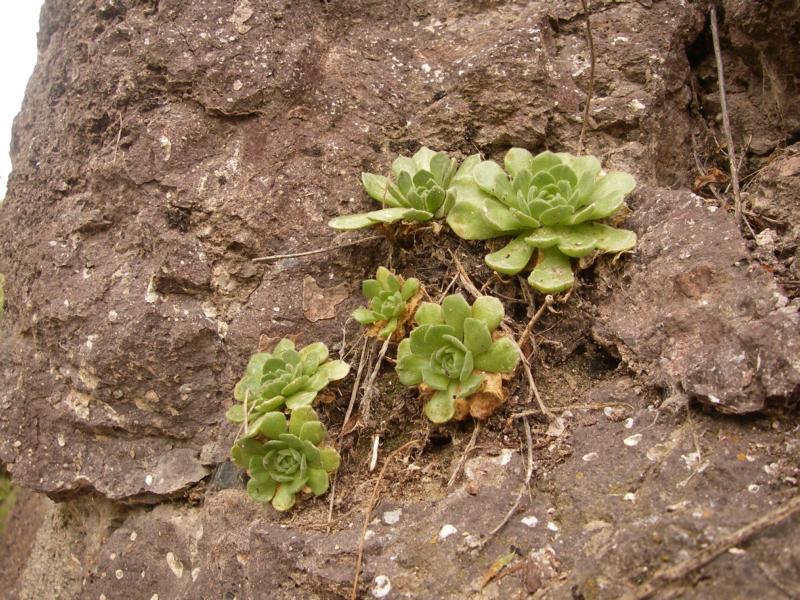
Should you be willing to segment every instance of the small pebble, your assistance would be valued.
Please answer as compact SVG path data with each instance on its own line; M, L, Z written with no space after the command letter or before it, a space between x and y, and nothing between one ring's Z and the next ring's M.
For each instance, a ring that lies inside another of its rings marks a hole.
M524 525L530 528L533 528L537 526L539 522L538 518L534 516L527 516L523 518L522 517L521 521Z
M438 535L439 539L444 541L448 537L457 532L457 530L454 526L449 524L445 524L441 529Z
M623 443L629 447L634 447L638 445L642 439L643 436L640 432L639 434L635 434L624 439Z
M390 579L384 575L377 575L374 580L370 591L373 596L377 598L382 598L388 595L392 588Z

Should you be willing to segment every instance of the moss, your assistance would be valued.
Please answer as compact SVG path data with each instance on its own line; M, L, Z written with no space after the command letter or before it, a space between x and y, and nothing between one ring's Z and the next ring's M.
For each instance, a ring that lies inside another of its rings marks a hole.
M17 488L13 485L9 476L4 472L0 472L0 534L3 531L6 521L8 515L11 511L15 502L17 494Z

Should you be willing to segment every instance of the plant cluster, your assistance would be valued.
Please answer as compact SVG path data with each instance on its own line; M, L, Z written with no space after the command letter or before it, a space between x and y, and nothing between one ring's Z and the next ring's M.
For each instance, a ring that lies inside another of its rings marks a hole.
M444 218L454 233L467 241L511 237L504 247L485 256L486 264L500 274L515 275L532 266L527 282L542 293L562 292L574 284L572 259L600 253L621 253L635 247L636 234L601 222L616 215L636 183L628 173L603 173L596 157L547 152L534 155L519 147L507 152L503 166L473 154L460 165L446 154L423 147L410 158L401 156L393 162L391 178L362 172L362 182L368 195L381 204L380 210L334 218L328 224L335 229L355 229L400 221L412 223ZM419 388L425 398L424 413L435 424L469 416L485 420L506 400L502 382L513 374L520 359L520 349L512 338L500 332L505 310L498 298L479 296L471 306L459 293L447 296L439 303L421 302L425 292L416 278L405 279L380 266L374 278L362 282L362 291L368 303L352 312L353 318L367 328L367 335L385 340L397 342L396 372L401 384ZM242 427L231 451L232 458L248 475L247 493L254 499L284 512L295 505L299 493L321 495L329 489L329 475L339 467L340 458L336 450L324 444L327 432L311 405L328 383L346 378L350 366L342 361L330 360L327 347L319 341L297 350L293 341L283 338L272 351L253 355L234 391L236 402L226 413L227 419ZM2 308L2 282L0 278L0 312Z
M318 393L331 382L345 378L350 366L342 361L330 360L328 348L319 342L308 345L298 351L293 341L285 338L279 341L272 351L253 355L234 391L236 402L226 413L227 420L243 426L231 452L234 462L247 471L250 478L247 487L250 497L260 502L271 502L276 510L285 511L294 506L297 494L304 490L319 496L328 490L328 474L338 469L339 457L335 450L322 445L326 436L326 429L311 406ZM288 420L283 410L291 411Z
M352 317L361 324L367 326L372 326L368 331L368 335L382 339L390 337L403 338L406 323L410 320L421 297L420 281L415 278L404 279L392 273L381 265L377 270L375 279L367 279L362 282L362 292L369 302L368 307L361 307L352 312Z

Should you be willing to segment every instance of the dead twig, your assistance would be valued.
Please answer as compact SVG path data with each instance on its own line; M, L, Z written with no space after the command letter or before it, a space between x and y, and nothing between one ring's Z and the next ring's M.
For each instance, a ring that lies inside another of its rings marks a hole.
M413 440L401 446L388 455L380 471L366 508L357 553L351 600L356 600L357 597L361 566L363 558L363 552L366 534L372 511L376 505L379 494L381 484L388 466L396 456L410 448L416 446L423 444L422 440Z
M522 348L527 339L530 335L535 324L539 320L546 309L554 303L554 296L547 294L543 303L529 321L519 338L518 343L519 347Z
M528 360L524 355L520 348L521 361L528 380L529 392L527 403L530 403L531 397L535 398L541 412L550 422L556 417L544 404L534 380Z
M583 153L584 140L590 113L590 107L594 91L595 67L596 60L588 7L586 0L581 0L582 7L585 17L586 33L590 56L590 65L589 84L579 139L578 144L578 155Z
M328 252L380 239L385 239L385 237L380 235L370 236L353 241L324 248L308 251L296 253L271 255L269 256L259 257L251 259L251 262L267 262L284 259L300 257Z
M464 465L469 454L475 446L481 425L480 422L476 422L472 435L453 472L447 484L447 488L450 488L456 481Z
M527 452L527 466L525 479L522 484L514 503L504 518L480 543L479 549L482 549L493 537L498 532L505 526L517 510L524 495L529 486L533 471L533 444L530 426L526 417L523 417L523 424L526 436Z
M742 226L742 209L737 166L733 141L727 107L724 73L719 40L716 7L712 6L710 10L710 20L715 58L716 62L723 126L727 147L727 153L731 175L731 183L734 195L734 216L738 225Z
M781 522L800 511L800 495L797 495L783 505L755 520L697 553L695 556L657 572L652 579L624 596L622 600L644 600L652 596L668 585L682 579L694 571L703 567L711 562L729 549L746 541L768 528Z
M335 471L332 478L330 495L329 502L328 512L326 526L326 533L330 533L332 517L333 513L335 496L336 491L337 475L338 471Z
M372 372L362 387L363 392L360 406L361 418L362 422L367 422L370 416L371 400L373 393L373 385L376 379L391 340L391 336L388 336L381 347Z
M357 371L351 394L350 402L346 411L342 427L337 438L337 442L345 434L345 429L350 418L355 404L355 400L358 392L365 361L364 359L367 346L367 340L365 336L359 361L359 365Z

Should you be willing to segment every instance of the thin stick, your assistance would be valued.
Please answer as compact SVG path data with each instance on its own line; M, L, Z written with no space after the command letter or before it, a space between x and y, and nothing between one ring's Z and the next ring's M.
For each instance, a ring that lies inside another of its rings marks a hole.
M544 303L539 308L530 320L519 338L518 345L522 347L530 334L535 323L539 320L546 309L555 302L552 295L546 295Z
M114 151L113 156L113 164L117 163L116 162L118 149L120 144L123 127L123 115L124 114L120 113L119 118L119 126L118 133L116 139Z
M388 466L397 455L410 448L422 444L422 440L413 440L401 446L388 455L380 471L366 508L357 554L351 600L356 600L357 596L363 552L366 534L372 511L377 501L381 484Z
M529 391L528 404L530 401L531 395L535 398L541 412L547 417L548 421L552 420L556 417L544 404L534 380L528 360L524 355L520 348L521 361L527 377L529 386Z
M389 344L392 338L388 335L381 348L375 363L374 368L369 378L362 387L363 392L360 409L362 422L367 422L370 416L371 400L374 382L378 374L384 358L388 349Z
M364 357L367 346L367 340L365 337L363 344L356 376L351 394L350 402L346 411L342 427L336 440L339 441L344 433L345 427L349 420L353 410L363 370L364 362L365 364Z
M731 548L744 542L768 528L779 523L800 511L800 495L796 495L782 506L753 521L717 542L703 549L691 558L657 572L652 579L630 593L623 596L623 600L644 600L650 597L671 583L677 582L692 572L708 564Z
M370 461L369 466L369 471L372 472L376 468L378 459L378 453L380 441L380 434L374 434L372 442L372 452Z
M460 276L460 273L456 272L456 273L446 288L442 292L437 300L437 303L441 303L441 302L453 286Z
M330 495L328 511L326 527L326 533L330 533L332 517L333 513L337 479L338 470L334 472L331 484L331 488Z
M716 10L713 5L710 10L710 18L714 51L716 61L720 99L724 133L726 138L728 159L735 202L734 211L735 220L740 227L742 223L741 202L741 197L738 178L738 170L736 162L735 152L727 108L724 74L719 39Z
M463 266L454 252L449 251L453 260L456 265L462 284L466 290L476 298L480 297L482 294L470 279Z
M469 454L475 446L481 425L480 422L476 422L472 435L453 472L447 484L447 488L450 488L456 481L460 472L464 465Z
M596 60L592 32L591 28L588 8L586 0L581 0L583 10L585 17L586 33L590 54L590 77L583 117L583 120L580 133L578 145L578 155L582 154L583 150L584 140L589 118L590 108L594 90L595 66Z
M251 259L251 262L267 262L277 260L300 257L333 251L343 248L361 244L367 242L381 239L385 239L384 236L377 235L375 236L370 236L357 240L320 249L296 253L286 254L281 254L259 257Z
M529 486L533 471L533 444L530 426L526 417L523 417L523 423L526 436L527 450L527 467L525 479L521 486L515 501L513 505L504 518L480 543L480 548L483 548L493 537L498 532L505 526L517 510L524 495Z

